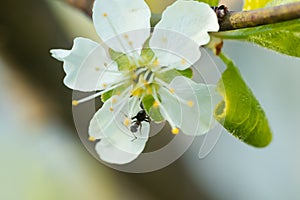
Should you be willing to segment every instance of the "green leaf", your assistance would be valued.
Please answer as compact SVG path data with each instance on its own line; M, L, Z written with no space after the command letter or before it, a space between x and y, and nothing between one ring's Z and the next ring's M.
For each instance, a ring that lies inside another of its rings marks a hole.
M109 49L109 53L112 60L113 60L117 63L119 71L130 70L132 70L136 68L135 64L131 62L129 58L126 54L119 52L117 52L111 49ZM133 60L132 58L131 60Z
M255 43L263 47L291 56L300 57L300 21L298 18L297 20L293 20L285 22L249 28L231 31L227 31L214 34L215 37L219 37L225 39L232 39L246 41Z
M251 10L255 9L262 8L268 3L272 0L244 0L244 5L243 10Z
M219 0L196 0L199 2L203 2L209 4L211 6L218 6Z
M219 81L217 91L223 96L224 100L220 102L217 106L215 110L215 118L233 135L248 144L257 147L265 147L271 142L272 138L272 134L266 116L259 103L255 97L242 78L240 73L238 69L234 65L232 61L227 58L222 54L220 54L220 57L224 62L227 66L227 69L223 72L221 80Z

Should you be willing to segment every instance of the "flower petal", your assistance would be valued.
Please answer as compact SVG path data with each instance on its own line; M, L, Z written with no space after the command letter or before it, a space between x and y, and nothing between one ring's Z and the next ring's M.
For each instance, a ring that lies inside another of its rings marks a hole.
M111 163L120 164L124 164L130 162L136 158L143 150L148 139L150 128L148 123L142 122L141 130L136 133L131 133L130 128L131 124L130 123L126 125L125 120L132 118L126 116L130 109L130 107L134 100L133 98L122 99L122 97L118 96L114 96L107 100L104 104L101 109L96 112L90 123L89 130L89 135L95 139L102 139L96 146L96 150L100 158L106 162ZM133 109L133 113L137 113L141 108L137 107Z
M93 12L93 17L94 25L98 34L103 41L111 48L116 51L126 53L133 50L137 49L141 49L143 44L150 35L150 21L151 13L146 3L142 0L96 0L94 5Z
M215 86L197 83L187 78L182 76L178 76L173 79L169 86L172 90L172 92L165 88L160 88L158 92L160 96L162 109L161 110L162 115L167 119L169 117L172 121L173 125L181 129L184 134L191 135L199 135L203 134L207 132L212 128L213 120L213 96L216 93L211 89Z
M55 49L51 49L52 56L57 59L64 62L64 66L63 66L66 76L64 79L64 84L70 88L75 90L84 91L90 91L101 90L105 88L105 86L113 82L120 77L120 73L118 72L117 67L106 55L105 49L97 43L91 40L84 38L77 38L74 40L74 44L71 50Z
M219 27L216 15L211 8L207 4L194 1L183 1L177 1L166 9L163 13L161 21L157 24L155 28L149 44L152 49L154 49L155 54L160 62L167 66L173 66L174 68L182 70L187 68L200 58L199 46L209 43L210 38L208 34L209 31L218 31Z

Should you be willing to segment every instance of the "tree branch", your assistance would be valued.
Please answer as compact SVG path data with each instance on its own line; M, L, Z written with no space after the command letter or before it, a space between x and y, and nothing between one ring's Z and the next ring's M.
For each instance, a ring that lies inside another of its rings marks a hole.
M246 28L275 23L291 20L300 18L300 2L296 2L296 3L287 4L279 6L271 7L260 9L248 11L234 12L228 12L220 23L220 31L224 31L237 29Z
M279 6L271 7L248 11L244 11L236 12L232 11L228 12L219 20L220 26L220 31L234 30L237 29L253 27L263 25L281 22L300 18L300 1L295 3L287 4ZM92 8L94 0L64 0L69 4L81 10L88 15L91 16L92 12ZM154 14L152 20L152 25L156 24L160 19L162 17L158 14Z

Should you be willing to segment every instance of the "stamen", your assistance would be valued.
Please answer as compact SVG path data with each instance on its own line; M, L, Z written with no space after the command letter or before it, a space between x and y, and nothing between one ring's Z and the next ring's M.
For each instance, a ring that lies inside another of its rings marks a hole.
M73 100L72 103L73 106L77 106L78 105L78 101L77 100Z
M158 108L160 104L160 102L158 101L154 101L153 106L152 104L153 108Z
M171 94L174 94L175 93L175 89L174 88L170 88L169 90Z
M181 64L184 64L182 65L186 64L186 60L185 59L181 59Z
M120 82L116 84L117 83L113 83L116 85L111 84L113 85L112 87L108 87L108 88L94 94L86 97L82 99L78 100L73 100L72 103L73 106L77 106L79 104L90 100L102 95L103 94L120 86L123 85L126 80L127 79L123 80Z
M147 87L146 91L146 95L147 93L148 95L152 94L152 88L151 87Z
M141 88L137 88L135 89L131 92L132 97L133 96L139 97L143 92L143 89Z
M112 104L116 104L117 102L117 98L113 98L112 100Z
M123 45L124 40L122 41L120 34L118 32L113 25L113 24L109 18L107 13L103 13L103 15L107 20L109 24L115 35L116 36L121 48L122 48L123 52L134 52L130 54L135 58L131 58L131 56L128 56L128 59L132 62L130 63L135 63L136 66L138 66L138 62L137 61L139 57L138 53L132 49L127 50L124 44ZM124 37L128 42L129 36L126 34L123 36L127 35L127 37ZM133 46L129 44L130 48L131 47Z
M131 104L130 108L129 109L128 116L131 117L135 114L137 113L135 113L133 114L134 109L140 106L139 105L140 102L138 97L132 97L134 98L132 103Z
M156 67L160 65L160 63L158 59L156 59L153 63L154 66Z
M194 103L194 101L190 100L188 100L188 101L182 98L175 93L175 89L174 88L170 88L168 84L161 80L157 78L155 78L156 81L163 86L167 89L166 92L167 90L170 94L175 95L177 100L181 103L185 104L190 107L193 107Z
M92 136L91 136L87 139L92 142L96 141L96 138Z
M115 110L113 109L115 108L111 107L108 109L112 112Z
M190 100L190 101L187 102L187 104L189 107L193 107L194 103L194 102Z
M127 117L126 117L123 122L123 124L127 127L131 124L131 120Z
M163 115L164 113L164 117L169 123L172 128L172 133L174 134L178 134L179 132L179 130L166 110L163 106L158 99L156 92L153 87L154 92L153 90L153 97L155 100L154 104L153 105L154 109L156 104L158 106L160 107L160 111Z
M178 134L179 133L179 129L176 127L172 128L172 131L170 131L174 134Z
M145 74L144 76L146 81L150 83L152 83L154 78L154 73L150 70L148 70Z

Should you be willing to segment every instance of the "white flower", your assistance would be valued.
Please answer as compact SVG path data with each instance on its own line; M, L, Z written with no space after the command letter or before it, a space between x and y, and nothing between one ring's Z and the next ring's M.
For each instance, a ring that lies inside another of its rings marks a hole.
M142 0L96 0L93 9L93 20L97 33L109 48L85 38L76 38L72 50L51 50L52 56L59 60L64 62L64 70L66 74L64 81L65 85L72 89L82 91L98 91L96 94L77 101L73 101L73 106L102 95L103 105L95 114L90 123L89 130L90 139L99 141L96 145L96 150L102 160L111 163L124 164L136 159L143 150L148 139L150 129L147 116L157 123L167 119L172 128L172 133L177 134L180 130L184 133L190 135L199 135L207 132L211 126L212 111L211 94L211 86L194 82L189 77L183 76L183 72L191 73L189 67L200 58L199 46L209 43L208 31L218 31L219 27L216 16L212 9L206 4L193 1L177 1L165 10L160 21L150 36L150 11L146 3ZM137 113L142 112L141 102L147 112L141 119L137 119Z

